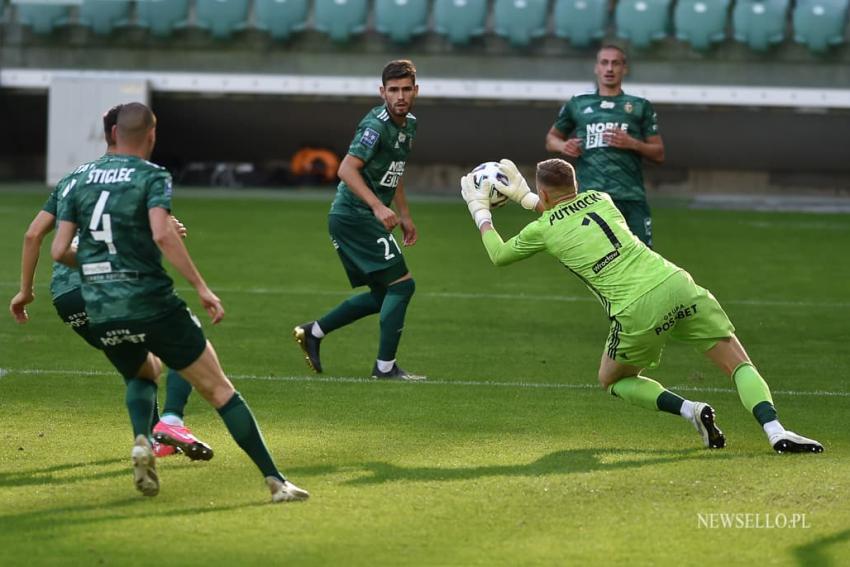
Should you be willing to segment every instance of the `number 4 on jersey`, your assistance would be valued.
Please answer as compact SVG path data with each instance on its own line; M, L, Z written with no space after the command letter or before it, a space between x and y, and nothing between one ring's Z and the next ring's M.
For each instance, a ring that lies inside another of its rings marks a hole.
M110 195L109 191L102 191L96 204L89 227L92 237L97 241L104 242L107 246L109 254L116 254L117 250L113 242L113 237L111 223L111 215L104 213L107 201ZM98 229L102 222L102 229Z

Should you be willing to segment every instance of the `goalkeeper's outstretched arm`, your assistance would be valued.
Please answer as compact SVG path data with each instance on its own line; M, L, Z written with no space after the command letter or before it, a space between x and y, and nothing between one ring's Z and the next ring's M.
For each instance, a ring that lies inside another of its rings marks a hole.
M534 232L534 222L505 243L491 222L484 222L480 228L482 240L491 262L497 266L505 266L527 258L544 249L543 243L535 238L530 238Z
M497 266L504 266L528 257L545 248L539 230L538 222L534 222L525 227L518 235L505 242L494 228L490 209L489 195L492 188L491 182L485 180L478 185L474 182L473 174L468 174L461 179L461 194L467 205L474 222L479 229L484 245L493 264Z

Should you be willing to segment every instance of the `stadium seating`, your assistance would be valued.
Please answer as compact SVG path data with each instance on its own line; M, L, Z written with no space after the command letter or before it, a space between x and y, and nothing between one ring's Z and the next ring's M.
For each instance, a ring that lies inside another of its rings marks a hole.
M546 18L547 0L496 0L494 7L494 27L497 34L508 39L515 46L528 46L532 39L543 36L546 31Z
M747 44L752 50L765 51L773 44L779 43L785 39L789 6L789 0L737 0L733 10L733 18L734 36L736 40Z
M128 0L83 0L79 10L79 16L78 20L81 25L88 27L95 33L101 35L106 35L112 32L116 26L124 26L128 24L130 14L131 2Z
M151 34L160 37L166 37L171 35L175 28L184 26L187 20L189 12L189 5L188 0L138 0L137 5L137 26L148 28Z
M608 21L608 0L556 0L553 17L556 37L569 39L572 45L578 47L586 47L595 41L599 41L604 37Z
M617 34L620 38L627 39L634 47L643 48L649 46L652 42L667 37L670 21L670 10L671 0L619 0L615 10L615 19Z
M378 32L388 36L394 41L400 43L408 42L415 35L419 35L427 30L428 10L428 2L423 0L375 0L375 27Z
M365 31L368 12L368 0L315 0L314 22L315 28L325 33L333 40L339 42L347 41L353 35L360 34Z
M707 50L715 43L723 41L726 37L726 27L729 10L729 0L679 0L675 6L674 15L674 24L676 36L679 40L687 42L696 50Z
M309 6L307 0L255 0L254 10L255 20L255 27L268 32L274 39L283 40L288 38L293 32L302 30L306 24Z
M487 11L487 0L435 0L434 9L434 28L437 33L443 35L453 44L462 45L469 43L471 38L479 36L484 33Z
M57 4L55 2L49 3L32 3L29 2L17 4L18 22L22 25L29 27L33 33L44 35L48 35L54 31L55 27L63 25L67 23L70 12L70 6Z
M213 36L220 39L225 39L231 36L233 32L244 27L248 14L248 0L196 0L196 26L208 29Z
M824 53L832 46L845 42L844 31L847 22L848 0L797 0L793 13L794 37L796 42L806 44L814 53Z

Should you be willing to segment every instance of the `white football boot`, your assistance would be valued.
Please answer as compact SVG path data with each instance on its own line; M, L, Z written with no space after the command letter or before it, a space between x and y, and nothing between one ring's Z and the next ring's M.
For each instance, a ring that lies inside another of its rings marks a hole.
M272 503L296 501L300 501L308 499L310 495L307 491L300 488L287 480L282 481L275 477L271 476L265 478L265 481L270 490L272 497Z
M145 496L156 496L159 491L159 481L155 466L155 457L150 443L144 435L139 435L136 439L131 453L134 471L134 482L137 489Z
M708 448L721 448L725 447L725 436L721 430L716 426L715 419L715 410L709 405L702 402L693 402L693 412L690 418L691 422L702 437L704 446Z

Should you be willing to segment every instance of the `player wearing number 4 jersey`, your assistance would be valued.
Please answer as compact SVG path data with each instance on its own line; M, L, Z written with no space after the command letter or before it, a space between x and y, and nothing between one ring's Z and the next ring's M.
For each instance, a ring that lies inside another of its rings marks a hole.
M145 413L146 408L136 405L139 389L145 390L150 387L150 381L133 378L126 379L126 403L135 435L143 434L150 437L152 426L154 435L167 443L154 440L154 452L159 458L174 454L178 450L193 460L210 460L213 455L212 449L193 435L183 422L183 412L193 387L175 371L168 369L164 410L161 418L155 405L152 415ZM54 229L60 201L70 193L78 181L78 177L93 167L92 162L81 166L60 181L50 195L43 208L32 221L26 233L22 252L21 285L20 290L10 302L10 311L19 323L25 323L29 318L25 307L34 300L33 281L43 239ZM80 288L80 277L77 271L59 263L54 263L50 287L53 303L59 317L74 331L96 349L103 349L100 341L90 333L89 321ZM121 104L109 109L103 116L104 137L107 145L106 154L115 153L114 130ZM185 227L172 217L182 236L186 235Z
M503 159L501 169L510 182L508 186L498 185L497 189L525 207L543 214L538 218L505 243L493 226L489 205L489 182L477 188L469 175L462 179L462 194L478 227L490 259L496 266L505 266L545 250L585 283L601 302L611 322L611 329L599 369L599 382L611 394L645 408L680 415L694 425L708 448L725 447L725 437L715 423L715 412L708 404L684 399L643 374L644 370L658 366L665 343L670 339L689 343L703 353L732 378L743 404L761 424L772 447L778 452L823 452L822 444L784 429L778 420L769 389L734 334L734 327L713 295L695 283L688 273L651 250L630 231L623 216L614 205L609 195L593 190L578 193L573 168L565 160L551 159L538 164L536 176L538 196L533 194L512 162Z
M316 373L322 372L319 347L324 335L369 315L380 313L380 340L377 357L372 370L372 378L396 380L417 380L424 379L400 368L396 362L396 354L400 340L407 308L415 289L415 284L403 258L401 249L392 232L396 226L401 225L404 246L412 246L417 241L417 232L408 208L402 178L416 133L416 119L410 112L419 89L414 80L416 71L411 61L397 60L387 64L383 71L380 92L385 104L374 108L362 119L339 170L340 183L330 211L328 223L331 240L338 253L352 287L369 286L369 292L353 296L319 319L293 328L293 335L303 351L308 365ZM397 213L389 207L395 203Z
M198 272L170 218L172 188L170 175L162 168L147 161L154 147L156 119L143 103L124 104L118 115L115 153L99 159L79 175L77 185L60 204L58 230L51 249L54 260L79 267L83 278L81 287L93 335L99 340L108 359L124 377L136 377L152 384L159 374L160 361L179 371L218 412L236 442L262 471L274 502L305 499L310 495L285 479L275 465L248 406L224 374L211 343L207 342L198 320L175 293L172 281L161 264L162 254L192 284L215 325L224 317L223 307ZM154 455L146 435L137 435L132 452L135 485L145 496L154 496L160 491ZM155 402L155 388L141 389L135 403L150 415ZM75 254L70 243L79 230L79 243Z

